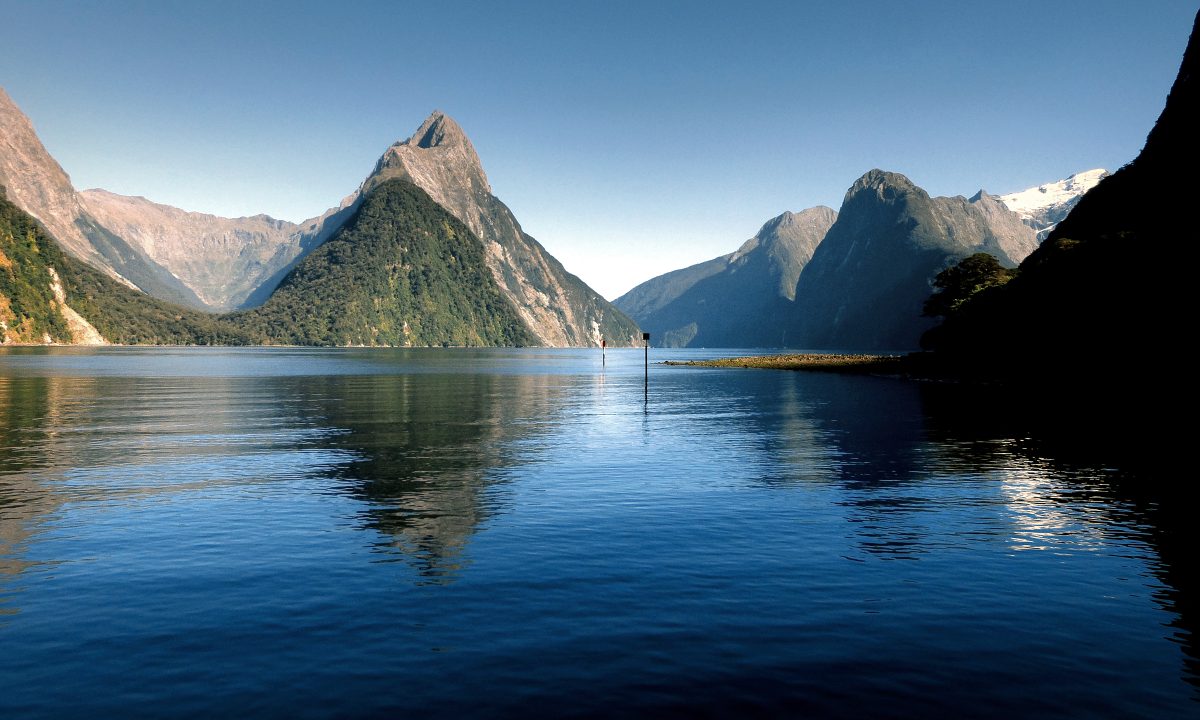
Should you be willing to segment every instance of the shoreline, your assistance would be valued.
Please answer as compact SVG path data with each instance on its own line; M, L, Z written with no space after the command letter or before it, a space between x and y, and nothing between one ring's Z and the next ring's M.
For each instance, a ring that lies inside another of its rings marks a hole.
M663 361L662 365L681 366L791 370L796 370L866 374L904 375L907 369L906 356L896 355L802 353L726 358L690 361Z

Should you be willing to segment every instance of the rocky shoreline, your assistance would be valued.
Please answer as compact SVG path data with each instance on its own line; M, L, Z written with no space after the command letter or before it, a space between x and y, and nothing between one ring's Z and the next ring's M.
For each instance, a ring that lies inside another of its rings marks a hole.
M905 356L896 355L846 354L788 354L727 358L698 361L663 361L664 365L682 366L751 368L840 372L863 374L884 374L891 375L904 374L906 369Z

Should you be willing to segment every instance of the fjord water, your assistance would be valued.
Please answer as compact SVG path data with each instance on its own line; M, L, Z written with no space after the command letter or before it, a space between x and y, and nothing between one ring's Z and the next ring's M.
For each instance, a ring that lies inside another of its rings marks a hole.
M1163 509L1126 491L1135 478L1085 458L1064 460L991 418L989 408L951 401L959 391L882 378L652 365L646 390L640 350L580 351L537 350L49 349L0 349L0 717L274 716L750 716L1193 717L1199 708L1187 554L1173 546ZM712 356L712 352L652 350L652 360Z

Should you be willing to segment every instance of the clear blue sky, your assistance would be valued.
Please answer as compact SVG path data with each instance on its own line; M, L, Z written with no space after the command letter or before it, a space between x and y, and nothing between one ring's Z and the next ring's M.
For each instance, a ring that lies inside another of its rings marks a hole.
M321 213L355 188L390 142L408 136L435 107L457 118L479 151L495 192L535 236L572 271L610 299L654 275L732 251L773 215L821 204L838 207L849 184L873 166L904 173L934 195L1014 191L1095 167L1113 169L1135 157L1161 108L1185 46L1197 3L1172 0L791 2L432 2L73 2L1 0L0 83L31 118L43 141L80 188L100 187L194 210L230 216L264 213L296 221Z

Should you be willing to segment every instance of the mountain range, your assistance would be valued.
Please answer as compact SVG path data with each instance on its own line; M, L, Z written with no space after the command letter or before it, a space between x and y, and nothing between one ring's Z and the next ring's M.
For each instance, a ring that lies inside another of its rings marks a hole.
M733 253L653 278L613 302L652 334L653 343L668 347L792 347L823 350L896 351L915 349L923 332L935 323L922 315L922 305L933 289L932 282L939 271L974 253L987 251L1006 267L1014 267L1038 247L1038 231L1059 220L1098 179L1103 171L1080 173L1062 181L997 198L981 190L972 197L933 198L901 174L872 170L850 186L840 211L819 207L775 217Z
M297 224L265 216L221 218L96 189L78 192L38 139L31 123L0 89L0 179L12 203L36 217L67 253L118 281L162 300L226 315L188 321L201 330L197 343L221 336L230 341L299 344L425 345L535 344L561 347L635 343L642 327L661 346L762 347L880 351L912 350L934 322L920 313L938 272L977 251L990 254L1006 267L1016 267L1106 173L1099 169L998 198L981 191L972 197L933 198L901 174L872 170L849 187L840 211L819 207L775 216L732 253L648 280L610 304L570 273L524 230L508 208L492 192L478 155L460 125L437 110L411 136L388 147L359 187L323 214ZM191 343L189 332L144 330L138 337L167 337Z
M411 137L390 146L358 188L324 214L297 224L262 215L232 219L185 211L138 197L124 196L98 189L76 192L67 175L41 144L30 121L0 89L0 184L7 187L8 200L38 219L69 255L101 270L110 277L158 298L207 311L247 310L263 305L308 255L332 239L350 220L374 190L394 179L405 179L466 227L467 233L452 232L457 241L467 236L481 247L481 261L505 307L484 303L502 313L491 319L507 326L509 310L515 313L523 329L494 336L487 332L457 334L490 343L507 341L554 346L595 346L602 338L615 345L634 343L640 332L633 322L568 271L535 240L523 232L512 213L494 196L473 146L457 124L442 112L434 112ZM440 338L419 334L408 339L421 344L453 343L449 336ZM360 343L402 335L355 335ZM382 298L341 298L363 305ZM286 333L267 338L282 342L296 340ZM493 286L479 288L488 295Z

